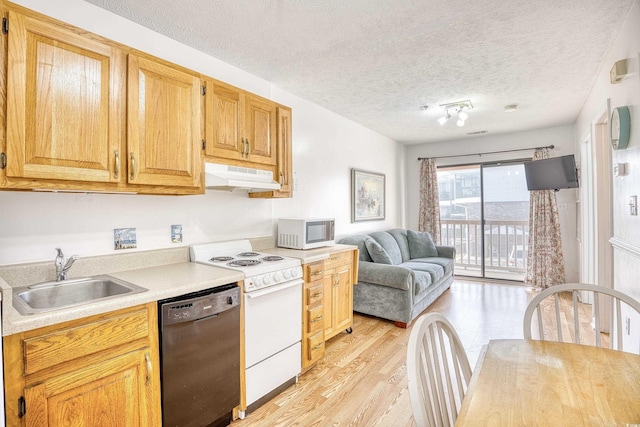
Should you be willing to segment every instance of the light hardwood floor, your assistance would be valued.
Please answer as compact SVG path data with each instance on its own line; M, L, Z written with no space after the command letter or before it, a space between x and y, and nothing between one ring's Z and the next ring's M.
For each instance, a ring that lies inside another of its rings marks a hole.
M371 317L355 314L352 334L340 334L327 342L325 357L314 367L299 378L299 382L243 419L232 422L232 427L257 426L414 426L408 394L405 365L407 343L411 329L400 329L390 322ZM526 306L534 294L526 286L456 280L450 290L446 291L427 311L438 311L447 316L459 334L473 368L482 347L491 339L523 338L522 321Z

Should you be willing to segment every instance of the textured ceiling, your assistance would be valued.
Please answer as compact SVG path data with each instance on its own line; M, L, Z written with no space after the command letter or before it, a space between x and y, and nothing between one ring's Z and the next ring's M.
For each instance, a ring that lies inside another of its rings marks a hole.
M460 138L471 132L501 133L573 123L594 83L600 68L609 69L613 64L601 63L635 0L321 0L86 0L92 3L267 80L279 87L403 143L418 143ZM444 114L439 104L470 99L474 107L464 128L458 128L453 119L441 127L436 120ZM506 104L519 104L517 112L507 114L502 110ZM419 111L421 105L429 105L427 113Z

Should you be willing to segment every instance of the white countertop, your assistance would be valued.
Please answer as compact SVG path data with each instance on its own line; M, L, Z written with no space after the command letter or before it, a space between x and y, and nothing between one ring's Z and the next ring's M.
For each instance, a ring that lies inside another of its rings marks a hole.
M358 247L354 245L334 244L335 245L313 249L299 250L275 247L262 250L262 252L288 257L299 258L303 264L306 264L327 259L331 256L332 253L340 252L344 251L357 249Z
M28 265L19 266L13 271L12 284L0 278L0 289L2 293L2 335L4 336L26 331L62 322L182 295L243 280L245 275L239 271L182 261L121 271L104 273L147 289L147 291L85 304L79 306L55 310L40 314L22 315L12 305L12 287L45 279L42 265L39 269ZM300 259L303 264L329 259L332 253L357 249L357 246L336 244L331 246L306 250L297 250L273 247L261 250L261 252ZM98 273L95 269L106 263L106 257L96 257L92 260L85 260L89 266L82 271L82 265L75 270L78 275L93 275ZM148 258L146 254L133 255L117 258L123 260L121 265L144 265ZM173 259L184 259L184 254L174 251L158 251L153 255L161 262ZM117 259L111 257L110 263ZM45 264L50 271L51 265Z
M113 277L129 282L147 289L145 292L89 303L74 307L50 311L45 313L26 315L21 314L10 304L4 304L2 318L3 336L25 331L62 322L160 300L244 280L243 272L188 262L182 262L173 264L109 273ZM3 286L4 298L10 300L11 287Z

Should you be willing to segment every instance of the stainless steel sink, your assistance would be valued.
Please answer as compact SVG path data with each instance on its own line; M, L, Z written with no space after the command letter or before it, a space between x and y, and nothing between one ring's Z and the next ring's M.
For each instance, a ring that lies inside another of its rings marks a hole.
M45 282L13 289L13 306L22 314L32 314L50 311L84 304L147 291L147 289L107 275L88 277L58 281Z

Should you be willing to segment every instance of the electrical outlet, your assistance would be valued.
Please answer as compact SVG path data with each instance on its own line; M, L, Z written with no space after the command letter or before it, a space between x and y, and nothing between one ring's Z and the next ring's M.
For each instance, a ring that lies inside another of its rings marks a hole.
M638 210L637 195L632 195L634 196L630 196L629 202L630 210L630 215L635 216L639 215L638 214Z
M177 243L182 242L182 225L177 224L179 225L171 225L171 240L173 243Z

